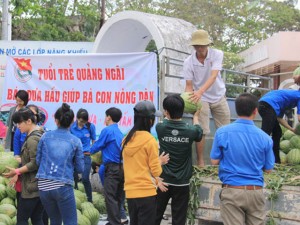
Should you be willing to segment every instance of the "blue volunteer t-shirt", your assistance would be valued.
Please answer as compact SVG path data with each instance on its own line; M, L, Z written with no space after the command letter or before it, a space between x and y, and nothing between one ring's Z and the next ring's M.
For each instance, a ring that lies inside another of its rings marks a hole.
M117 123L115 123L106 127L102 130L98 139L93 145L90 150L91 154L93 154L97 152L102 151L102 160L104 165L108 164L109 163L121 163L121 150L122 140L124 136L120 130Z
M297 114L300 115L300 91L298 90L290 90L286 89L288 90L277 90L271 91L267 93L262 97L261 97L259 101L263 101L269 104L274 110L277 116L282 118L284 114L285 110L290 109L297 107Z
M17 127L14 135L13 147L14 151L14 155L21 155L21 150L26 138L27 134L25 133L21 133L20 129L18 128Z
M94 140L96 140L96 129L94 124L92 123L90 123L90 127L88 129L87 124L86 124L81 128L78 127L77 122L76 120L71 126L70 128L70 132L74 135L80 139L83 147L83 152L90 152L91 145L91 141Z
M263 186L264 181L263 176L263 170L271 170L274 166L275 160L272 148L273 145L272 140L268 135L256 126L252 120L238 119L231 124L221 127L217 130L215 136L210 156L213 160L220 160L219 171L219 177L223 184L236 186L251 185Z

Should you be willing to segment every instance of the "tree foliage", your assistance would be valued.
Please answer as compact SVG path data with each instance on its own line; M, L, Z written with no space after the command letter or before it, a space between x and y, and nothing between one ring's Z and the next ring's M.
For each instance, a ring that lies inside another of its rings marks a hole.
M87 1L81 1L75 0L71 5L68 0L13 0L11 3L12 25L12 39L17 40L34 40L57 41L82 41L93 40L97 34L99 29L99 11L98 2L93 0Z
M300 14L299 10L294 8L294 4L298 1L288 1L280 2L268 0L253 1L241 0L232 0L228 1L224 0L170 0L162 4L165 9L166 15L177 17L190 22L199 28L207 30L214 41L215 45L225 51L234 52L238 52L248 48L254 44L273 35L275 33L279 31L300 31Z
M118 12L125 10L132 10L180 18L192 23L198 28L207 30L214 42L215 47L227 52L225 66L231 69L241 60L235 53L237 53L248 48L258 42L271 36L280 31L300 31L300 11L294 7L298 0L274 1L276 0L206 0L105 0L106 13L105 18L109 18ZM101 0L11 0L10 5L12 16L12 40L19 40L71 41L93 41L99 31L101 8Z
M183 19L197 26L197 28L207 30L214 42L215 47L221 49L225 52L225 68L233 69L241 60L236 53L246 49L280 31L300 31L300 11L294 7L298 0L289 0L280 2L269 0L253 0L249 1L245 0L209 0L141 0L117 0L112 1L110 11L112 14L124 10L134 10L157 14L179 18Z

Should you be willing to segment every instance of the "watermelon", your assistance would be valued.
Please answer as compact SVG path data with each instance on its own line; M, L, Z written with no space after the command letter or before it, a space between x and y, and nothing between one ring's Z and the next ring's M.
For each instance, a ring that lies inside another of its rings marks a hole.
M101 214L105 214L106 213L106 209L105 200L103 195L96 192L92 192L93 203L95 207Z
M0 203L0 205L5 204L9 204L15 206L15 202L14 199L7 197L3 199L2 199Z
M290 148L295 148L300 149L300 136L297 135L293 136L290 140Z
M16 198L16 191L13 187L9 186L7 186L6 189L6 194L9 198L14 199Z
M296 134L289 130L288 129L285 133L284 131L283 138L286 140L290 140L293 136L297 135Z
M5 177L0 176L0 184L2 184L6 186L8 184L9 184L10 179L9 179Z
M290 140L284 140L280 141L280 151L281 149L284 153L288 153L290 149Z
M1 204L0 207L0 214L4 214L10 216L8 217L13 218L15 215L16 217L17 210L15 206L10 204Z
M7 178L0 176L0 184L6 185L7 182L6 181Z
M287 162L290 164L300 164L300 149L299 149L293 148L295 149L291 149L287 155Z
M97 225L99 221L100 215L100 214L96 208L92 207L90 208L89 208L82 210L82 215L86 216L90 221L91 223L91 225Z
M12 219L12 225L16 225L17 223L17 217L15 215Z
M82 192L85 192L85 189L83 183L79 182L78 182L77 186L78 184L78 190Z
M287 155L282 151L279 152L281 164L286 164L287 162Z
M10 152L0 152L0 174L1 174L7 171L7 169L6 167L18 168L19 164L19 163L15 158Z
M7 225L10 225L14 222L12 220L8 215L4 214L0 214L0 222L1 222Z
M88 202L85 202L81 203L81 209L82 211L86 209L93 208L95 208L93 204L94 203Z
M184 110L185 113L192 113L192 114L196 112L196 111L202 107L202 105L200 101L197 104L193 102L190 99L189 101L190 95L193 92L185 92L180 95L184 101L185 105Z
M81 202L86 202L87 200L86 194L78 190L74 189L74 193L75 197L79 198L80 202L83 203Z
M102 164L102 155L101 151L100 151L96 153L91 155L92 162L93 162L98 166Z
M0 184L0 201L6 197L7 197L6 188L6 186L2 184Z
M5 183L6 181L5 186L8 186L10 182L10 179L9 178L5 178Z
M294 70L293 74L293 78L294 77L300 76L300 66L299 66Z
M300 123L297 123L295 127L295 134L300 135Z
M280 125L283 135L287 130L287 128L283 127L285 126Z
M75 196L76 208L76 209L81 210L81 202L79 198Z
M80 225L91 225L90 220L85 216L81 214L78 214L77 212L77 220L78 220L77 224Z

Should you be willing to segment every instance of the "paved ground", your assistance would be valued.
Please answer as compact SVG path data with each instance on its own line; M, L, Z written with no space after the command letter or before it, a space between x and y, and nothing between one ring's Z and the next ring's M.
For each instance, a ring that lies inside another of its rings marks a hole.
M101 215L98 225L105 225L108 221L106 219L106 215L102 216ZM162 220L161 225L171 225L172 224L170 219L166 220Z
M215 222L202 220L200 220L194 225L223 225L223 223L219 222ZM106 221L106 215L102 215L100 219L98 224L96 225L104 225L109 221ZM170 218L167 219L169 220L162 220L161 225L171 225L172 223ZM127 224L130 225L130 224L131 223Z

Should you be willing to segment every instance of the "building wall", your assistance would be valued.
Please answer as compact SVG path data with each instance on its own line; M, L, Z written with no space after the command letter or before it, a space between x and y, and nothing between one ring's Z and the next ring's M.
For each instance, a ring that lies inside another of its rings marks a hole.
M281 73L292 72L300 63L300 32L280 32L265 40L264 40L259 43L240 53L240 54L245 60L245 62L242 66L244 72L253 73L259 75L265 75L277 73ZM287 74L290 79L291 74Z

